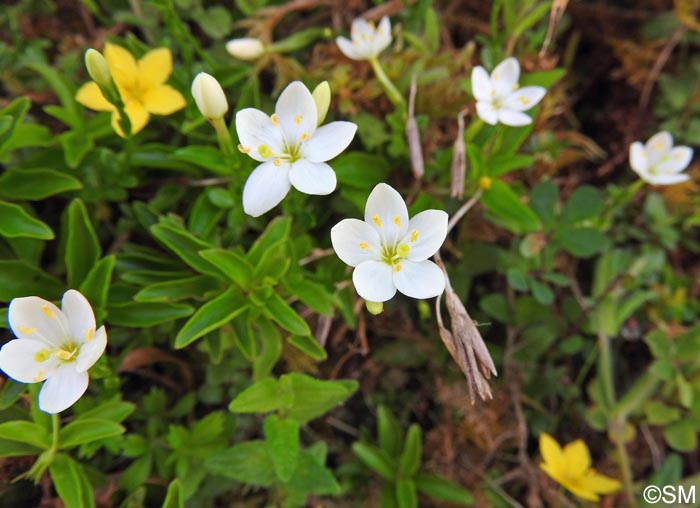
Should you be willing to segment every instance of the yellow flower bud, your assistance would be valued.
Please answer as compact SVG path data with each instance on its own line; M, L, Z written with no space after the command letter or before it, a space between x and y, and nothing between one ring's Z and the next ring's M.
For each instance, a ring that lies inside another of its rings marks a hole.
M233 39L227 42L226 49L232 57L242 60L249 61L258 59L265 51L265 45L260 39L254 38L240 38L236 39Z
M85 63L88 73L92 80L96 82L101 88L110 88L112 81L112 76L107 62L101 53L94 49L90 48L85 52Z
M315 87L312 93L313 98L316 106L318 118L317 125L321 125L327 114L329 108L331 97L331 91L327 81L324 81Z
M485 176L480 177L478 183L479 188L483 190L487 190L491 188L492 184L492 178Z
M365 301L366 307L368 311L369 312L374 315L378 315L382 313L383 311L383 306L384 308L383 302L375 302Z
M191 91L198 108L204 117L210 119L215 119L223 117L228 110L228 103L221 86L217 80L211 75L202 72L197 75L193 81Z

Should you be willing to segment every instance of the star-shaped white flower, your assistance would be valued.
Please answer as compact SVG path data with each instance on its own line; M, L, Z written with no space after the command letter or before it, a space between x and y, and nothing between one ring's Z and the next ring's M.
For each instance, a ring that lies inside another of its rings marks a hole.
M18 338L5 344L0 351L0 368L10 377L22 383L33 383L46 381L39 394L39 408L48 413L58 413L73 405L85 392L89 383L88 369L98 360L105 350L107 338L104 326L97 329L92 308L84 296L76 290L69 290L63 295L61 311L52 303L35 296L16 298L11 301L8 310L8 321L13 332Z
M669 185L687 181L690 177L686 174L681 174L689 165L693 156L693 150L686 146L673 147L673 139L670 133L663 131L651 137L644 146L639 140L630 146L629 158L631 168L645 181L654 185Z
M434 297L442 293L445 287L444 275L439 267L428 259L439 250L447 235L448 216L444 211L428 210L419 213L409 221L407 208L401 195L387 184L380 183L373 190L366 201L365 220L345 219L332 228L331 237L333 248L342 261L355 268L353 272L353 282L358 294L368 302L383 302L392 298L397 290L410 297L422 299Z
M490 76L482 66L474 67L471 77L472 92L477 101L476 105L478 116L485 122L492 125L499 123L511 126L522 126L532 123L532 118L523 112L535 106L544 96L546 91L543 87L531 86L520 88L518 84L520 71L519 63L515 58L509 57L496 66Z
M360 18L354 20L352 24L351 33L351 40L341 36L336 39L339 48L343 54L349 58L356 60L369 60L377 57L382 51L388 47L392 40L391 33L391 27L389 18L385 16L381 20L377 28L373 23Z
M240 142L239 150L261 163L249 177L243 190L243 206L245 213L255 217L262 215L281 202L292 186L306 194L327 195L336 188L336 175L330 166L324 162L337 156L350 144L358 127L354 123L342 121L333 122L317 128L318 116L316 105L311 93L301 82L295 81L286 87L277 101L274 114L270 116L259 110L252 108L243 109L236 114L236 128Z

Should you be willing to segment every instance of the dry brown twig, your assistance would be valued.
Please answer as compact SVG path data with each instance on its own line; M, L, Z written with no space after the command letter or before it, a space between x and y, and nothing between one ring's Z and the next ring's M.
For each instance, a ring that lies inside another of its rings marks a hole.
M416 80L416 75L414 74L411 79L410 91L408 109L408 117L406 122L405 131L409 152L412 170L414 178L418 181L422 180L424 172L424 162L421 143L420 132L415 118L414 111L415 101L417 89Z

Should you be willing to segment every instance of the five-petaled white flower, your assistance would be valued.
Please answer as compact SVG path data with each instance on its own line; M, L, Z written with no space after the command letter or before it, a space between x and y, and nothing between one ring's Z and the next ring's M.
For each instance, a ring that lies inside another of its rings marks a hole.
M388 47L392 40L391 33L391 27L389 18L385 16L381 20L377 28L373 23L360 18L354 20L352 24L351 35L352 40L342 37L338 37L336 41L341 52L349 58L356 60L369 60L377 57L382 51Z
M49 413L58 413L73 405L85 392L89 383L88 370L103 354L107 341L105 326L96 329L95 318L90 304L82 294L75 290L69 290L63 295L61 311L52 303L35 296L16 298L11 301L8 310L8 319L11 329L18 338L5 344L0 351L0 368L10 377L22 383L46 382L40 391L38 400L40 409Z
M355 268L353 272L353 282L359 295L369 302L383 302L392 298L397 290L410 297L422 299L434 297L442 293L445 287L444 275L439 267L428 259L439 250L447 235L448 216L444 211L428 210L419 213L409 221L407 207L401 195L387 184L380 183L373 190L367 200L365 211L365 221L346 218L332 228L331 237L333 248L342 261Z
M330 166L324 162L337 156L350 144L358 127L352 122L336 121L317 128L318 116L316 105L311 93L301 82L295 81L286 87L277 101L274 114L270 116L254 108L243 109L236 114L236 128L240 141L239 150L261 163L249 177L243 190L243 207L245 212L254 217L260 216L274 207L284 198L292 186L306 194L327 195L336 188L336 175Z
M639 140L631 145L629 155L631 168L645 181L654 185L669 185L687 181L690 177L686 174L680 174L690 163L693 156L693 150L686 146L673 147L673 139L670 133L663 131L651 137L644 146Z
M519 63L515 58L509 57L496 66L490 76L482 66L477 66L472 70L471 81L473 95L477 101L476 107L478 115L485 122L492 125L499 123L511 126L522 126L532 123L532 118L523 112L535 106L544 96L546 91L543 87L531 86L520 88L518 84L520 71Z

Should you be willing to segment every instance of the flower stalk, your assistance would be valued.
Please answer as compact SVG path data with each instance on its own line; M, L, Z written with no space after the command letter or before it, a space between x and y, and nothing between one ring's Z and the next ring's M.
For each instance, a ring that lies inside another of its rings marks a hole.
M234 145L229 130L223 117L224 116L212 119L210 121L216 132L219 145L222 152L227 156L232 156L235 152Z
M389 99L395 107L405 109L406 106L404 98L393 83L386 74L378 59L375 57L369 59L369 63L370 63L377 79L387 95Z

